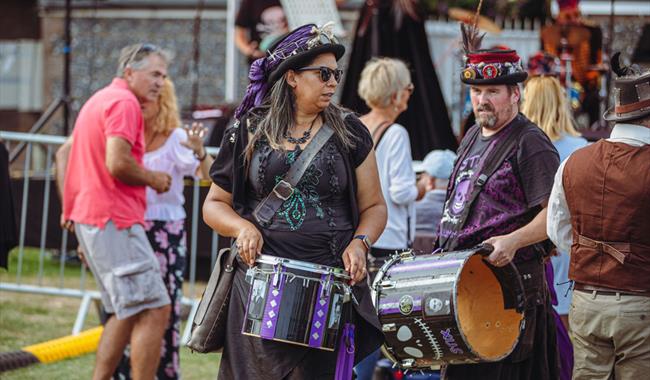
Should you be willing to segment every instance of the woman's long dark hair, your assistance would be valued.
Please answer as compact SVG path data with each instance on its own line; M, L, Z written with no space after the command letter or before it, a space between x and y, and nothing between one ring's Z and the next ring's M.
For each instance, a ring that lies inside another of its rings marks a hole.
M245 149L245 161L247 165L251 162L256 143L262 140L266 141L272 149L284 151L283 135L288 128L295 124L295 96L292 89L287 83L285 75L275 82L261 105L251 110L245 118L244 128L253 127L247 130L252 134ZM349 111L338 105L331 102L321 113L322 121L329 125L334 131L344 149L354 148L355 144L354 137L344 123L343 115Z

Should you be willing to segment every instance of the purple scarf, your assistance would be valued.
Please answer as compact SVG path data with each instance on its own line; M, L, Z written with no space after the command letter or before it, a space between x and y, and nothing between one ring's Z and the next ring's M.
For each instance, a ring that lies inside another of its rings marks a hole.
M247 112L252 108L260 105L266 96L272 83L267 82L269 75L286 59L300 52L308 50L307 42L313 37L312 29L315 25L309 24L297 28L273 46L273 50L267 51L267 55L254 61L250 68L248 77L250 81L243 99L241 103L236 110L234 116L238 120Z

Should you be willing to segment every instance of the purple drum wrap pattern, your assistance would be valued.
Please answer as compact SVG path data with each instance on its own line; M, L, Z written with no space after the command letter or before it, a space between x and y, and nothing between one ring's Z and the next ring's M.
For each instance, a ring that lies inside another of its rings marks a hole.
M389 275L394 274L412 271L417 271L417 272L428 269L437 268L452 267L456 267L463 263L464 260L450 260L446 261L442 260L435 260L437 261L430 262L414 261L412 265L406 264L389 269L388 272Z
M323 282L328 283L331 278L327 275L321 275L321 281L319 284L317 295L318 298L315 303L311 325L311 328L309 342L309 346L316 348L322 346L326 319L328 315L330 302L331 292L329 288L324 293ZM321 297L322 293L325 296Z
M260 332L260 337L266 339L272 339L275 337L275 333L279 312L285 281L284 274L285 270L283 266L277 274L278 278L278 283L277 287L272 283L269 287L268 293L266 299L266 303L264 311L264 315L262 321L262 326Z

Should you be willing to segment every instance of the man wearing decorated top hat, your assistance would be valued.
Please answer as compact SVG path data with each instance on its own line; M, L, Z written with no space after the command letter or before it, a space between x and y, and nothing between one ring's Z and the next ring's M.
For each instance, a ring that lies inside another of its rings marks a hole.
M617 53L611 60L613 71L620 76L614 83L615 106L605 113L604 120L616 122L609 138L576 151L562 163L557 173L550 199L547 225L548 235L557 246L571 254L569 278L575 282L569 321L574 340L574 379L609 379L613 374L616 379L636 379L647 378L650 371L650 233L650 98L650 70L642 74L635 69L619 66Z
M480 37L475 28L462 26L465 49L465 66L461 73L461 80L469 86L476 123L470 128L460 144L458 155L450 180L443 214L439 227L437 246L447 251L470 248L482 243L490 243L495 249L486 259L489 264L498 267L514 265L520 274L526 297L523 329L513 352L505 358L496 362L447 366L445 376L450 379L557 379L559 375L555 329L543 266L545 252L547 203L559 161L558 153L544 132L519 112L520 90L518 85L528 77L515 50L479 50Z

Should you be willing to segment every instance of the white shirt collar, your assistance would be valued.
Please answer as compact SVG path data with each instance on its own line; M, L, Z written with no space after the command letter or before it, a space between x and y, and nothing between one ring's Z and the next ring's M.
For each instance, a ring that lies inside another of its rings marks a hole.
M612 131L609 139L609 141L626 143L630 145L639 146L650 144L650 128L639 125L632 124L616 123Z

